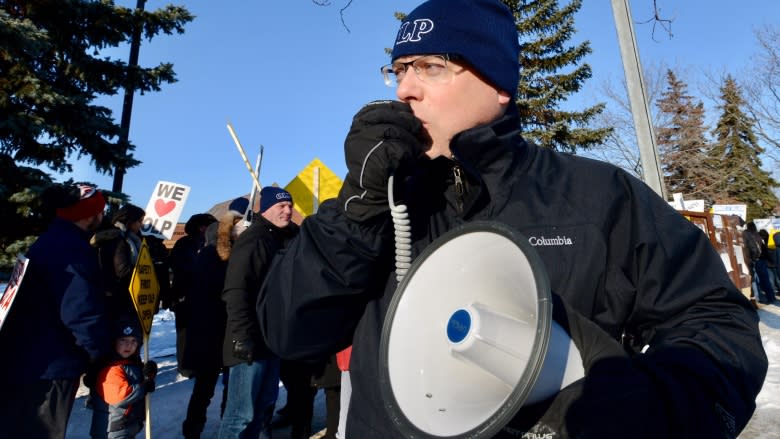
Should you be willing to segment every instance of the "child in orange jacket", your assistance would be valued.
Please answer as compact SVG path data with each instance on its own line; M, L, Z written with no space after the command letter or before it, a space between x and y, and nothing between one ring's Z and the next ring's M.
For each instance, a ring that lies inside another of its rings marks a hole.
M133 438L142 430L145 417L145 395L154 391L157 365L154 361L142 362L139 353L141 342L140 330L136 324L121 323L115 342L116 357L100 371L97 377L95 389L98 397L93 398L93 414L90 434L93 439L116 439Z

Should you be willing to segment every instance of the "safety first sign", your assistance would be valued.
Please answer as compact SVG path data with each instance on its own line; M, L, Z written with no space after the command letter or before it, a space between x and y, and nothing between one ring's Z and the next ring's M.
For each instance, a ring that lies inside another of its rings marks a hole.
M156 275L153 262L145 238L141 247L136 265L132 275L129 288L140 322L145 333L148 337L150 333L160 288Z

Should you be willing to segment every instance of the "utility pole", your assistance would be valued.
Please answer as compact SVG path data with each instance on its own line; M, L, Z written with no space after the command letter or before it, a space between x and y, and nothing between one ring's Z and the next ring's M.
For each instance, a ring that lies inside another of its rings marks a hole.
M123 148L122 152L126 154L129 141L129 132L133 101L134 93L133 85L128 81L125 90L120 126L120 134L118 144ZM133 75L132 72L138 64L138 60L140 45L140 40L142 27L140 24L136 24L132 35L128 65L131 80ZM124 176L126 171L123 167L119 165L115 167L112 189L113 192L121 192L122 190ZM136 12L143 11L146 0L137 0Z
M644 182L660 196L666 199L664 186L654 130L638 50L628 0L613 0L611 1L624 69L626 82L635 128L643 171Z

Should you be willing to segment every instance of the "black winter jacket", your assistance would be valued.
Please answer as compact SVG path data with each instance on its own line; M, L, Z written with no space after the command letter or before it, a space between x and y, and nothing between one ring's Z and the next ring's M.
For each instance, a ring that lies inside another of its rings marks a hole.
M141 244L140 237L131 237L129 233L115 226L106 229L100 230L90 239L90 244L98 250L98 256L102 274L106 298L106 312L110 321L135 319L137 315L129 288L137 257Z
M265 345L260 330L255 311L255 307L260 288L275 253L286 245L298 232L298 226L293 223L282 229L277 227L259 215L257 220L239 236L232 248L228 262L222 296L226 306L227 322L223 347L223 366L230 367L243 361L233 356L233 341L253 340L254 344L253 357L259 359L266 358L271 354Z
M221 299L227 264L217 253L217 230L220 223L216 222L210 225L206 232L206 244L198 253L195 261L194 270L193 286L187 295L187 304L190 317L185 332L185 341L181 358L180 368L191 371L196 377L200 372L210 373L218 370L222 367L224 338L226 321L225 303ZM231 238L227 236L222 239Z
M730 281L720 259L705 235L641 182L612 165L539 148L522 140L516 119L506 116L498 121L460 133L451 141L452 159L440 158L423 162L405 192L412 223L413 257L444 232L469 221L486 220L507 224L527 237L543 260L554 293L616 340L623 340L632 357L612 372L579 380L560 393L570 401L543 405L529 424L525 406L518 416L519 426L506 426L500 437L521 437L529 433L545 437L734 437L749 421L767 369L767 360L761 342L756 311ZM347 429L349 438L404 438L386 412L379 387L379 343L383 322L394 289L392 224L389 214L369 223L350 222L336 202L324 202L317 214L304 220L299 236L276 261L268 274L257 309L269 347L282 357L301 359L326 356L354 343L350 365L352 392Z

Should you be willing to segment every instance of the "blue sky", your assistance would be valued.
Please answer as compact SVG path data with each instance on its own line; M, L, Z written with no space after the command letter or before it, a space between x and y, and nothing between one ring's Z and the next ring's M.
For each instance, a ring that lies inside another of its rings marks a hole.
M207 210L216 203L249 192L252 181L225 125L231 122L253 164L261 143L265 148L260 183L286 185L314 158L319 158L341 178L347 172L343 162L343 141L354 113L370 100L394 98L393 90L383 86L378 68L389 61L383 49L391 46L399 25L392 13L412 10L420 1L353 0L344 16L349 32L341 24L339 10L348 0L331 0L331 6L321 7L308 0L233 0L185 2L172 2L185 5L196 17L183 35L159 36L151 42L143 41L139 60L144 67L172 61L179 81L165 86L161 92L135 96L130 135L141 165L128 171L123 188L133 203L145 207L159 179L187 185L192 189L180 220ZM652 17L652 0L632 0L631 5L641 60L644 65L660 63L685 70L692 83L707 72L740 74L757 50L753 29L766 23L777 24L780 2L747 0L738 3L709 0L657 0L662 16L673 19L671 37L658 27L653 38L652 24L637 24ZM577 14L575 43L589 39L593 52L586 60L593 68L593 77L573 102L595 103L595 89L605 81L621 82L623 73L610 1L587 1ZM72 175L77 180L88 180L110 189L113 177L96 174L82 161ZM122 95L99 101L114 110L117 122L121 117ZM122 46L109 54L127 60L128 48ZM168 2L147 0L146 10L159 8ZM135 0L116 0L116 4L135 7Z

